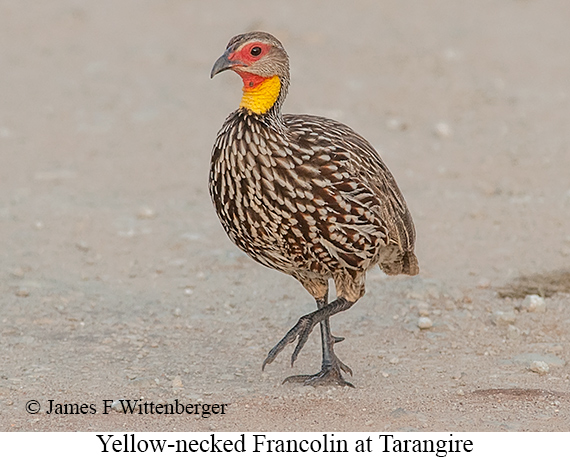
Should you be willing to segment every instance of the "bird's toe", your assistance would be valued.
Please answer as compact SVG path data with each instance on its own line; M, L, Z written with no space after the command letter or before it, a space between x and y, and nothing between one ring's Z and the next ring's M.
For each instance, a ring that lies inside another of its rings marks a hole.
M332 385L354 387L354 385L344 379L341 373L341 369L345 371L345 368L350 371L346 371L351 373L350 367L349 368L341 362L342 366L336 367L325 367L319 372L313 375L298 375L287 377L282 383L300 383L305 385L317 387L318 386L327 386Z
M292 355L291 360L291 365L293 365L299 353L305 344L315 324L311 316L310 315L301 317L295 326L271 349L263 363L262 370L264 369L266 365L274 361L278 354L289 344L293 343L298 337L298 342Z

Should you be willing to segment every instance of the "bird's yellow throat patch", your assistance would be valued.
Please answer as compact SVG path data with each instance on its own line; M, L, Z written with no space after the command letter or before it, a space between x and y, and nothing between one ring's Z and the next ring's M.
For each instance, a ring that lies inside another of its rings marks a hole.
M243 94L240 105L240 108L245 108L257 114L265 114L275 103L280 95L281 85L280 80L278 76L274 76L264 80L260 83L251 88L244 84L243 90Z

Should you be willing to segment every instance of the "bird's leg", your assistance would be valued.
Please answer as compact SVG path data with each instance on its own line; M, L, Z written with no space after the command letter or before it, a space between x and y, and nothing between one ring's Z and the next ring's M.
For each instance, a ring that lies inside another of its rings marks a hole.
M268 364L272 362L283 349L289 344L298 339L297 345L291 357L291 364L293 364L317 322L321 323L321 335L323 347L323 368L320 373L314 376L319 376L325 372L330 373L336 371L339 375L331 379L320 383L324 384L334 382L338 384L348 385L348 383L342 379L341 370L351 373L350 369L338 359L334 353L333 347L334 343L342 341L342 339L332 336L330 330L329 317L350 308L355 302L352 302L343 297L339 297L331 303L326 304L326 298L316 301L320 309L301 317L297 323L273 349L269 353L263 364L262 369Z
M339 359L334 352L333 344L343 341L345 338L332 336L329 319L328 317L320 321L322 352L322 364L321 371L313 375L297 375L286 378L283 382L298 382L312 386L333 384L354 387L351 383L346 381L342 376L342 371L352 375L352 370ZM317 305L319 310L327 305L326 299L317 299Z
M352 375L352 370L337 357L334 351L334 344L344 341L344 337L336 337L331 334L329 318L327 318L320 322L322 346L322 366L321 373L326 372L334 372L338 374L339 379L343 381L341 374L341 370ZM346 384L351 385L350 383L343 382Z

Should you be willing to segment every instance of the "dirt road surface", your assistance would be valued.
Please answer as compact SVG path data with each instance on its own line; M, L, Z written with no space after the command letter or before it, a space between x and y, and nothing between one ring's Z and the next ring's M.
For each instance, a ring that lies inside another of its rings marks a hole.
M163 431L568 431L570 422L570 279L570 53L570 7L566 0L401 1L301 2L151 0L22 2L1 0L0 9L0 430ZM292 369L288 349L262 373L261 364L267 352L301 316L314 309L312 298L291 278L256 264L233 246L221 229L206 191L210 150L224 118L239 104L241 83L230 72L209 80L210 69L232 35L251 29L267 30L282 40L292 59L292 83L284 111L327 115L350 125L376 146L396 177L415 219L421 276L388 278L377 269L368 275L367 294L352 309L332 319L333 332L347 339L336 347L339 355L353 370L355 388L314 388L280 383L288 375L319 371L319 336L316 330ZM104 399L229 405L224 413L205 418L198 415L103 414ZM50 402L94 405L97 414L46 414ZM40 414L27 414L25 404L32 399L41 403ZM425 330L418 327L420 316L432 321ZM542 295L544 300L526 298L530 294Z

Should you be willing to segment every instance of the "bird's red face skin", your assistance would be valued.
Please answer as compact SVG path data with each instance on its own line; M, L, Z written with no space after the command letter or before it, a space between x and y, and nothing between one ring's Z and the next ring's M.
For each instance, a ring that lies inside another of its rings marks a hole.
M228 57L231 61L236 60L240 61L248 65L250 65L261 59L265 55L267 54L271 46L267 44L259 42L253 42L245 44L242 48L235 52L231 53ZM254 48L259 48L261 51L254 50Z
M248 66L252 65L266 55L269 51L271 45L259 42L253 42L247 44L237 51L230 54L227 58L231 61L236 61L242 63L235 65L232 69L241 76L244 84L243 89L248 90L255 89L268 78L251 73L246 70Z

